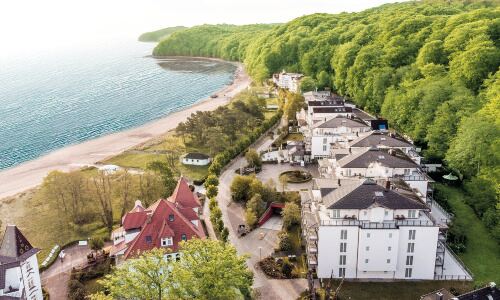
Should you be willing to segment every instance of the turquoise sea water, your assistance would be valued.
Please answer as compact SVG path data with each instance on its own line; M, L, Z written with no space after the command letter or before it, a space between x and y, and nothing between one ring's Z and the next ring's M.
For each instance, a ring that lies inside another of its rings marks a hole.
M231 82L235 67L228 63L196 59L155 59L149 56L154 45L131 41L70 53L27 57L10 61L2 61L0 68L0 169L14 166L22 162L33 159L53 150L110 133L138 126L189 106L207 97Z

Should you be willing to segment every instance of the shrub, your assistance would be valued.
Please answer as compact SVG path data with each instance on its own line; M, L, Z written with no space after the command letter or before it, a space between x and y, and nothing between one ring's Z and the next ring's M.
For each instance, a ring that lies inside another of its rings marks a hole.
M206 189L210 185L214 186L218 186L219 185L219 181L217 176L213 174L211 174L207 176L204 184Z
M278 236L279 238L279 247L281 251L289 251L292 249L292 245L291 240L287 232L283 231L281 232L280 232Z
M102 238L100 237L92 237L91 239L90 237L89 244L91 245L89 245L92 250L99 250L103 248L104 244L104 242Z
M209 203L209 208L211 212L216 206L217 208L217 202L215 198L210 198Z
M292 273L294 266L291 264L287 262L284 262L281 269L282 273L285 278L292 278Z

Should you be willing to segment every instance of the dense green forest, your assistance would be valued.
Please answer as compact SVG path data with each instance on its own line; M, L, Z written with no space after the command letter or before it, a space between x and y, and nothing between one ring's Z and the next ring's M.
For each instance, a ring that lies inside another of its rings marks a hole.
M190 55L216 57L244 62L250 75L257 81L264 81L273 73L283 70L305 73L307 85L320 88L329 87L339 94L352 98L358 106L388 119L392 127L406 134L424 149L426 158L430 160L444 160L448 167L463 176L465 189L473 196L470 204L500 241L500 137L500 49L500 6L498 1L435 1L415 1L385 5L358 13L318 14L301 17L285 24L236 26L228 25L204 25L177 32L160 42L154 50L154 55Z
M174 32L182 30L187 29L187 27L181 26L177 26L173 27L169 27L154 31L144 33L139 36L138 40L142 42L158 42L166 38Z

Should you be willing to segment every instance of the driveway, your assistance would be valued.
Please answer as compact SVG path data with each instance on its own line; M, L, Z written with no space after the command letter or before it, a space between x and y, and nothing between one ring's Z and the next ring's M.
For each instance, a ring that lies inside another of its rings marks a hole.
M49 294L51 299L67 299L67 288L72 268L84 265L87 261L87 255L90 251L88 246L84 246L74 245L63 250L66 254L62 263L58 257L55 263L42 273L41 276L42 284Z
M244 215L244 208L240 205L231 201L230 192L230 184L235 175L234 169L246 164L244 158L240 157L234 161L219 177L219 192L217 198L222 214L224 223L229 228L229 240L236 248L239 254L246 254L250 256L247 261L249 268L254 272L254 282L253 286L260 299L281 299L286 300L298 298L301 292L307 288L307 282L305 279L273 280L267 278L263 272L259 269L257 264L260 259L270 255L277 244L277 230L258 228L242 238L238 238L237 233L238 224L245 224ZM260 150L269 144L270 138L265 136L258 141L254 147ZM266 165L262 173L269 169L270 174L274 174L272 167L276 167L276 165Z

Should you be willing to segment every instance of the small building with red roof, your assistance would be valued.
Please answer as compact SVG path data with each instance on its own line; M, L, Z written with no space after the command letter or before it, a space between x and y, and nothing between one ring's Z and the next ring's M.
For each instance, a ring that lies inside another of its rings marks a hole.
M187 181L181 176L172 195L167 199L161 199L146 208L142 204L139 200L136 201L133 209L123 216L121 224L122 226L114 230L111 237L114 244L110 252L111 256L115 258L117 264L126 259L136 256L145 251L151 250L155 248L164 248L170 250L169 257L176 258L180 242L194 238L198 238L202 239L206 238L200 219L201 210L201 204L198 198L191 190Z

